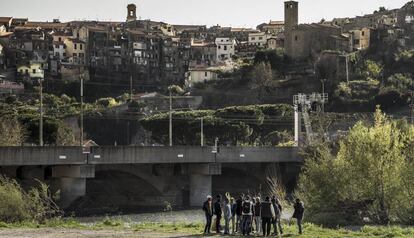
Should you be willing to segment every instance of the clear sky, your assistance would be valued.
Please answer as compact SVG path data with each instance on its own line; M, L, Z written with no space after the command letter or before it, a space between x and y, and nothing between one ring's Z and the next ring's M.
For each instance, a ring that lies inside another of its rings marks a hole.
M191 24L231 26L236 27L254 27L259 24L271 20L283 20L283 0L157 0L62 0L0 0L0 16L27 17L31 20L51 20L58 17L61 21L80 20L103 20L124 21L126 17L126 5L131 2L138 6L138 16L142 19L149 19L157 21L162 21L173 24ZM402 7L408 0L300 0L299 5L300 23L318 22L323 18L330 20L335 17L351 17L371 13L382 5L389 9Z

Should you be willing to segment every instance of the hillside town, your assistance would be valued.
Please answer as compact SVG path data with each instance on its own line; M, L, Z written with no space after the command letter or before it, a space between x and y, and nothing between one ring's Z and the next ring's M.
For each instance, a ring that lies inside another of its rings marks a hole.
M258 25L256 29L198 25L174 25L169 23L138 19L139 7L133 4L127 5L125 22L85 21L60 22L58 18L44 22L34 22L20 16L0 18L0 65L3 78L18 83L28 80L34 81L43 80L77 80L81 73L87 80L102 81L129 81L131 77L135 87L151 86L155 89L162 85L190 85L194 83L218 79L217 69L231 70L239 65L240 59L253 58L257 51L283 49L288 58L298 61L316 58L326 50L338 52L342 55L367 49L378 42L397 40L402 46L407 42L406 32L410 30L414 21L413 3L409 3L400 9L389 10L383 9L372 14L348 18L338 18L307 24L298 24L299 2L287 1L284 6L285 10L285 19L276 19Z
M364 0L364 7L349 0L348 9L337 8L338 1L324 0L331 19L322 18L316 22L303 22L313 4L288 0L279 1L279 14L266 16L268 20L252 13L255 27L242 27L194 24L176 24L139 17L148 15L140 9L151 2L157 15L162 15L157 0L128 2L110 1L90 0L83 2L85 11L96 12L95 5L102 4L101 10L113 18L118 8L122 10L122 21L81 20L65 21L58 19L35 21L23 15L37 12L32 7L46 8L45 2L64 3L58 0L26 1L7 1L6 13L23 13L15 16L3 15L0 21L0 237L245 237L346 238L353 237L414 237L414 68L414 0L377 7L378 0ZM194 0L179 0L181 5L171 7L171 14L176 16L193 7L203 10ZM73 4L61 8L75 18L74 10L82 0L73 0ZM241 24L241 13L230 10L228 18ZM359 10L371 13L338 18ZM190 15L201 13L196 11L182 14L191 23ZM56 15L55 11L38 13L43 17ZM316 19L324 16L315 10ZM213 15L214 21L223 19Z

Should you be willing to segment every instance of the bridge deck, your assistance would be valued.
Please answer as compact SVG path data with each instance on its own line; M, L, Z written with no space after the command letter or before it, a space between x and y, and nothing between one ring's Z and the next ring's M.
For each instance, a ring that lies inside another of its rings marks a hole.
M84 154L81 147L0 147L0 166L44 165L70 165L93 164L147 164L182 163L271 163L285 162L300 163L304 161L298 156L298 148L281 148L259 147L220 147L219 153L214 153L211 147L149 147L127 146L112 146L107 147L92 147L89 154Z

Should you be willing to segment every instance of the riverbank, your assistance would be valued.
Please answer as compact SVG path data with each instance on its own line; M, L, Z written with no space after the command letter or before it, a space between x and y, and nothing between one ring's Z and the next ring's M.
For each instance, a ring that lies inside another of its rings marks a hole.
M61 238L84 237L90 238L111 237L129 238L134 237L146 237L150 238L161 237L201 237L204 226L204 217L202 211L198 210L186 210L184 211L174 211L154 213L111 216L109 217L94 217L76 218L54 219L46 221L42 224L29 222L12 224L0 223L0 237L21 238L33 237L36 238ZM294 221L289 221L289 219L284 219L284 233L282 237L297 238L349 238L353 237L370 238L382 238L387 237L410 238L414 237L414 228L404 228L396 226L388 227L351 227L347 229L328 229L312 224L304 224L304 235L298 235ZM213 234L207 237L221 237L222 235ZM285 217L290 217L289 214L284 214ZM235 235L229 237L240 237Z
M203 223L180 224L168 223L147 223L137 224L125 223L115 220L108 220L108 219L91 226L70 221L52 224L40 225L37 227L32 227L28 224L19 226L15 225L0 229L0 237L21 238L31 237L36 238L61 238L84 237L90 238L113 237L127 238L136 237L146 237L150 238L161 237L202 237ZM349 238L353 237L370 238L381 238L385 237L402 238L407 238L414 237L414 228L389 227L364 227L359 231L352 231L344 229L327 229L311 224L304 224L304 235L298 235L295 226L284 224L285 233L279 237L299 238ZM213 234L205 237L222 237L222 235ZM241 237L236 235L224 237Z

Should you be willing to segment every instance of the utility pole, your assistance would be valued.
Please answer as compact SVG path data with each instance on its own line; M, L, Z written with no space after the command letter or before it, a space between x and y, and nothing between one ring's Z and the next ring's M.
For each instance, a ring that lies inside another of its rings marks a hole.
M345 55L346 67L346 74L347 84L349 84L349 65L348 54Z
M204 145L204 118L201 118L201 147L205 146Z
M44 145L43 138L43 90L42 79L40 79L40 113L39 130L39 145L42 146Z
M413 102L414 98L414 91L412 91L411 94L411 105L410 103L411 111L411 124L414 124L414 100Z
M322 85L322 111L324 114L325 110L325 83L326 79L321 79Z
M172 124L172 98L171 85L169 88L169 145L171 148L173 144L172 139L173 139L172 132L173 134L172 129L173 131Z
M133 97L133 78L131 74L130 79L130 100L132 103Z
M84 94L83 89L83 77L81 74L80 79L80 108L81 106L80 111L80 144L81 148L83 146L84 134L83 135L84 131L83 108L83 98Z

